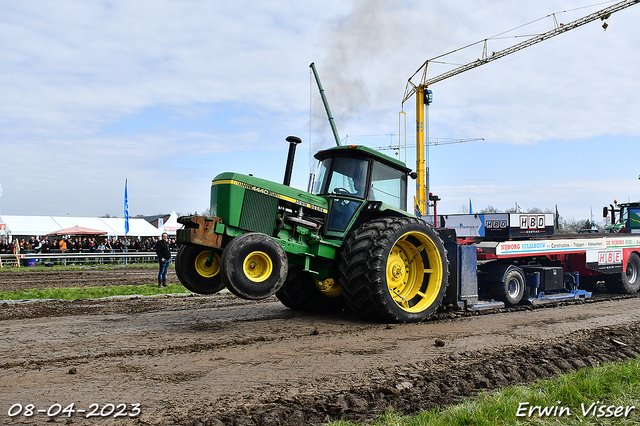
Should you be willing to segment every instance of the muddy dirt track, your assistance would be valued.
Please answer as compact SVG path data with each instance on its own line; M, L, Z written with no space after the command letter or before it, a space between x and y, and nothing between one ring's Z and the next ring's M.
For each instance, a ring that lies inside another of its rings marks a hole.
M183 296L0 304L0 424L57 424L226 425L295 425L320 424L332 419L351 419L367 422L390 406L406 413L459 401L481 390L526 382L604 362L640 356L640 297L621 298L602 295L573 304L513 309L491 314L467 314L449 309L422 324L389 325L364 322L349 314L307 315L289 310L274 299L257 302L244 302L227 293L210 296ZM155 269L118 270L66 272L56 276L58 284L115 285L154 282ZM8 289L20 282L19 286L50 286L50 281L38 272L0 273L0 289ZM49 416L73 404L74 415Z

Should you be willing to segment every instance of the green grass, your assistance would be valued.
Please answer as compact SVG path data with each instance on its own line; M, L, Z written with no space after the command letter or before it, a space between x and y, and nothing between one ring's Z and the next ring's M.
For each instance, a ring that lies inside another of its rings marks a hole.
M372 424L376 426L467 426L534 425L538 426L565 425L640 425L640 358L621 363L610 363L594 368L589 368L526 386L515 386L491 393L483 393L458 405L426 411L414 416L404 416L392 411L385 413ZM628 416L606 417L606 406L637 407L628 412ZM550 409L551 415L539 415L539 409L534 409L533 414L529 417L529 408L537 406ZM594 403L598 406L605 406L604 416L598 416L598 410L593 414L588 408ZM353 426L357 423L341 422L330 423L331 426ZM517 416L519 409L524 416ZM587 414L583 414L582 404ZM553 407L558 407L554 414ZM561 411L566 406L571 414L566 409Z
M0 291L0 300L47 299L57 299L70 300L132 295L154 295L176 293L192 293L180 284L168 284L166 288L159 289L156 282L145 285L80 287L35 289L12 291ZM39 264L34 267L6 267L0 268L0 273L35 271L45 271L80 270L85 269L98 270L130 268L137 268L158 269L157 263L136 263L112 265L96 264L97 263L85 264L77 262L74 264L46 266ZM174 268L172 263L169 268Z
M46 299L58 299L69 300L98 298L114 296L139 295L155 295L177 293L192 293L178 283L169 284L163 288L158 288L157 283L146 285L107 286L89 287L51 288L45 289L34 289L10 291L0 291L0 300Z

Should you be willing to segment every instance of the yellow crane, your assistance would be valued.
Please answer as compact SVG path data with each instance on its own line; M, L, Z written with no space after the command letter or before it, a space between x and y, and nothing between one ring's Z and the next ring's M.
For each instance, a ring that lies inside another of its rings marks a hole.
M584 25L597 20L604 21L614 13L639 3L640 0L625 0L566 24L556 24L554 29L527 39L512 46L488 55L486 47L487 39L484 40L485 47L481 58L431 78L427 78L427 70L429 63L435 63L437 59L441 58L449 53L435 57L426 61L422 65L408 80L403 98L402 105L415 94L416 98L416 141L417 151L416 170L417 176L415 206L416 215L421 216L428 213L428 178L425 168L425 127L424 123L425 105L431 102L431 91L428 89L430 85L486 64ZM418 83L412 81L418 74L422 74ZM605 21L602 27L606 30L608 25Z

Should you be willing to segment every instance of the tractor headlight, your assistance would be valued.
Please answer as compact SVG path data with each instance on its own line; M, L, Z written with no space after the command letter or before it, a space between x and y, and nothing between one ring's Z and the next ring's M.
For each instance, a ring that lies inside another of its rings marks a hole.
M369 201L365 207L365 210L374 211L380 210L382 203L381 201Z

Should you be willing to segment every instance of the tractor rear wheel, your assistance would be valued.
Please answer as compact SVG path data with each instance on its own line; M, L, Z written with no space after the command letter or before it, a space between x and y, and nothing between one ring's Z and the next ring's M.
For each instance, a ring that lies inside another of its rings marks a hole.
M308 312L324 313L341 311L345 306L340 286L334 279L328 278L321 282L315 279L311 273L303 271L301 266L293 264L289 267L287 279L282 287L276 294L281 303L291 309Z
M433 314L442 302L448 282L448 264L444 244L432 226L417 218L402 217L398 218L381 218L363 224L349 235L340 254L340 269L343 294L348 306L359 315L367 319L396 323L402 323L423 321Z
M605 284L608 290L615 293L628 294L636 294L640 289L640 257L636 252L629 254L625 271L619 274L609 275L605 275Z
M246 233L231 240L224 250L221 257L221 276L227 287L232 293L241 298L251 300L258 300L266 298L276 293L283 285L287 276L288 262L286 253L282 247L277 241L265 234L259 233Z
M223 289L225 286L221 279L220 268L220 257L218 253L214 253L212 265L207 266L206 263L210 253L210 249L196 246L184 245L178 249L176 257L175 269L177 277L184 287L193 292L201 294L213 294Z

